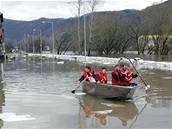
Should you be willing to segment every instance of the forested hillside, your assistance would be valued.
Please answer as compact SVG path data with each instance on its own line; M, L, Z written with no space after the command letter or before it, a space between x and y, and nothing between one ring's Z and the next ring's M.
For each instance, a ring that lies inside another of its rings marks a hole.
M109 12L92 12L86 15L86 34L88 55L91 55L92 52L95 52L100 55L122 54L127 50L134 50L138 51L138 54L145 54L154 54L163 55L172 54L172 0L167 1L159 4L155 4L147 8L140 11L136 10L111 11ZM31 36L33 33L33 29L37 29L42 30L43 37L42 38L43 44L43 48L48 45L52 48L52 44L50 40L51 36L51 28L50 24L43 24L42 21L50 21L54 23L55 33L55 49L58 54L62 54L69 50L76 51L81 54L84 49L84 34L83 15L79 18L59 19L50 19L42 18L37 20L31 21L17 21L5 19L5 30L6 38L12 42L15 40L24 42L26 42L22 44L27 44L28 51L32 51L32 44L33 40L31 40ZM39 53L40 49L40 41L39 37L34 38L37 47L36 49Z

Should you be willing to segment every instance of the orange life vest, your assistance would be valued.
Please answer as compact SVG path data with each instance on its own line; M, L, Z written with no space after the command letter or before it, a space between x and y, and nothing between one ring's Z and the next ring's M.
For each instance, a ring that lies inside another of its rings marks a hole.
M114 69L112 73L113 74L112 77L112 85L118 85L120 82L119 73L121 72L117 69ZM115 77L113 77L114 74Z
M120 83L121 84L129 85L132 79L133 79L132 74L133 76L133 73L131 69L132 68L129 68L124 79L121 80ZM121 71L122 71L123 74L125 71L123 67Z
M100 80L99 79L100 83L108 84L107 83L107 73L103 73L101 69L99 73L99 75L98 73Z
M94 76L94 72L93 68L90 67L89 72L88 72L84 70L82 73L82 75L84 78Z

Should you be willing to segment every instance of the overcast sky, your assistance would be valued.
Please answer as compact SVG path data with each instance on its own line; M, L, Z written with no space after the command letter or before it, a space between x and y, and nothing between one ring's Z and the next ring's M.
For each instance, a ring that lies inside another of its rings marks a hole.
M49 0L51 1L45 0L1 0L0 3L0 11L4 13L4 17L9 19L22 20L30 20L37 19L42 17L51 18L64 18L73 17L75 16L77 11L75 7L75 3L70 3L70 4L67 2L74 1L78 1L76 0ZM140 10L145 8L148 6L152 5L153 3L165 1L166 0L98 0L101 1L97 7L96 8L97 11L121 10L126 9L138 9Z

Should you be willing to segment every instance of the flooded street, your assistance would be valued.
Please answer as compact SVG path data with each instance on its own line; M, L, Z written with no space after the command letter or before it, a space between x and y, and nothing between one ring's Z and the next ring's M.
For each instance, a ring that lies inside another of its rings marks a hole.
M143 129L147 128L154 129L172 129L172 115L172 72L168 71L148 70L141 70L144 79L151 85L151 89L147 96L148 97L141 97L146 95L144 89L140 88L136 91L134 100L125 102L105 100L86 95L75 95L70 92L76 87L76 81L79 77L83 68L83 64L78 64L74 62L68 62L54 63L50 60L46 59L42 62L38 60L34 61L31 58L25 59L20 58L15 61L8 62L3 65L4 69L4 76L3 74L4 81L0 85L0 129L58 129L68 128L79 129L89 128L116 129L135 129ZM141 85L142 85L138 78L136 81ZM82 92L80 90L76 92Z

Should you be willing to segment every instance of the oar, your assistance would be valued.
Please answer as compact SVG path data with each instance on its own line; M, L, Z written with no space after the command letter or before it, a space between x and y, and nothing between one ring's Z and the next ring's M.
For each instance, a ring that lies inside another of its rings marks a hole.
M70 91L74 94L75 94L75 91L79 88L80 88L81 85L79 83L79 87L78 85L74 90Z
M140 112L136 115L134 120L129 127L129 129L132 129L133 125L135 124L138 119L138 118L142 113L147 106L148 105L148 101L143 107Z
M147 91L150 87L150 85L148 85L139 73L132 62L129 58L125 57L125 58L129 60L129 61L132 65L134 69L138 75L145 86L145 90Z
M81 87L81 83L85 81L87 78L87 77L83 80L81 80L83 81L79 83L79 87L78 85L74 90L70 91L74 94L77 89Z

